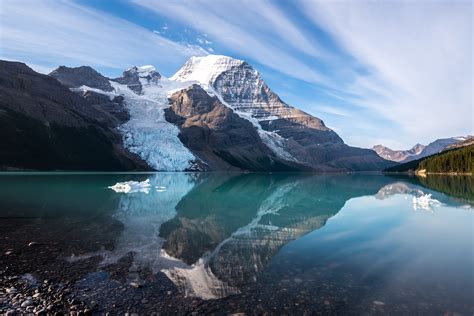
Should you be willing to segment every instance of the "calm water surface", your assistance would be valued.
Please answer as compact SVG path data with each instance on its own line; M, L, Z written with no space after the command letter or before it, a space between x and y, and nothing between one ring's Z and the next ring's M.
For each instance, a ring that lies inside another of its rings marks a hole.
M234 174L157 173L149 174L0 174L0 276L4 289L12 276L27 278L33 285L46 279L55 284L69 284L76 296L96 312L132 312L199 313L296 314L308 313L339 314L453 314L472 315L474 311L474 243L473 182L471 177L440 177L416 178L373 175ZM0 312L8 310L7 304L0 299ZM136 181L128 187L119 184L127 181Z

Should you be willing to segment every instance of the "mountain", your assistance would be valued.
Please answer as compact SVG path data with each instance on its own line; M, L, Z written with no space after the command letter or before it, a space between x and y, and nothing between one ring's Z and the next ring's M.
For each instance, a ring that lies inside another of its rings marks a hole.
M428 173L437 174L435 173L444 174L448 173L463 174L472 174L474 170L474 144L469 144L462 147L457 147L443 151L439 153L425 157L385 169L386 172L415 172L422 176Z
M450 145L446 147L446 150L452 149L459 148L471 145L474 145L474 136L470 136L470 135L465 138L465 139L461 141Z
M265 170L285 171L300 170L301 166L277 157L262 141L252 123L236 114L232 109L226 106L215 96L211 96L198 85L194 85L170 95L171 106L164 111L166 120L178 126L180 130L179 138L184 145L192 151L194 155L198 157L208 165L213 165L220 169L229 169L236 168L254 171Z
M425 150L423 150L422 154L419 158L425 157L428 156L439 153L447 149L448 147L449 146L466 140L469 136L458 136L460 137L455 137L440 139L438 139L431 143L426 146Z
M124 105L131 118L120 127L126 148L142 157L154 169L171 171L192 170L236 170L269 171L311 170L322 171L380 170L390 164L369 150L347 146L337 134L325 126L323 121L284 103L265 83L258 72L246 62L224 56L211 55L204 57L191 57L174 76L168 79L160 74L153 66L133 67L124 72L121 77L108 80L114 91L101 90L104 95L124 98ZM82 76L82 80L78 80L71 86L71 80L63 82L77 91L84 93L100 91L97 78L88 83L91 76ZM61 71L56 71L51 74L61 81Z
M218 55L211 55L203 57L192 57L184 65L171 79L178 82L196 82L203 86L209 93L217 95L225 105L234 110L235 113L251 122L259 133L261 140L282 159L294 161L319 171L368 170L377 170L388 163L369 150L351 147L345 144L337 134L326 126L323 121L285 103L269 88L255 69L245 61Z
M458 136L460 137L455 137L440 139L438 139L425 146L426 145L417 144L409 150L393 150L387 147L380 145L376 145L372 148L379 156L387 160L403 163L411 161L432 155L443 151L450 148L450 146L454 145L472 138L472 136Z
M48 126L54 122L54 116L71 109L77 117L67 116L66 126L92 126L101 132L101 137L84 143L92 147L102 138L105 152L112 148L117 157L104 156L99 149L92 150L78 146L74 149L78 155L91 161L102 159L101 170L108 159L121 161L106 167L114 170L149 168L161 171L212 170L291 171L299 170L329 172L382 170L392 164L370 150L349 146L321 120L285 103L265 83L258 72L246 62L224 56L210 55L203 57L191 57L172 78L163 77L153 66L131 67L118 78L107 78L88 66L72 68L61 66L46 76L35 73L30 69L31 76L43 79L24 88L20 83L12 87L12 94L31 93L40 86L49 99L55 99L55 107L49 111L51 117L41 118L43 124ZM73 167L53 161L24 165L20 161L16 167L38 169L69 169ZM18 99L10 104L10 109L19 112L33 110L33 106L24 107ZM61 146L73 147L74 141L68 140L67 144L56 144L54 150L61 153ZM25 142L37 143L34 134L24 133ZM18 69L6 75L6 80L12 80L18 76ZM41 100L35 97L36 107L41 107ZM61 89L60 97L53 95L56 89ZM46 87L46 83L55 85L54 89ZM50 150L48 146L42 146L45 153ZM76 169L86 168L78 162ZM10 165L2 159L0 164ZM17 148L18 155L23 152ZM127 160L129 164L122 165Z
M53 77L37 73L24 64L17 62L0 61L0 132L3 136L0 153L0 169L7 170L148 170L149 168L146 163L137 156L124 149L121 144L121 135L114 129L129 118L120 111L106 111L111 106L120 107L121 98L111 100L99 94L97 98L91 95L86 96L96 100L92 103L86 98L72 92Z
M405 161L411 157L420 155L425 148L425 145L417 144L408 150L393 150L387 147L380 145L374 145L373 149L379 156L387 160L398 162Z

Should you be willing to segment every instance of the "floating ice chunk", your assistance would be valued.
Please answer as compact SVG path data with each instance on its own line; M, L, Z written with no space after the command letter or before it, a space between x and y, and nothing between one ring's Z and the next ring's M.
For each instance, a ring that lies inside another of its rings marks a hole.
M166 191L166 187L164 186L156 186L156 191L159 192L164 192Z
M150 190L150 181L148 178L147 180L139 182L137 181L133 181L119 182L112 186L107 187L118 193L135 193L140 192L148 194Z
M435 199L431 198L432 194L423 194L419 197L415 196L413 198L413 208L414 210L421 209L432 211L433 206L434 207L441 206L441 202Z

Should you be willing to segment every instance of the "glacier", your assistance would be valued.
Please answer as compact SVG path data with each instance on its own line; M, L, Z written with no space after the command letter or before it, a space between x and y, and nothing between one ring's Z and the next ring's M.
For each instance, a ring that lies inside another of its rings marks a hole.
M182 144L178 137L179 131L178 127L166 121L164 114L164 109L170 106L167 99L169 91L185 88L185 85L168 80L163 76L157 84L149 84L145 79L141 77L143 95L138 95L125 85L110 81L117 94L122 95L125 99L125 105L130 115L130 120L123 124L119 128L123 136L123 145L132 152L137 154L149 164L150 166L159 171L183 171L192 167L193 163L196 159L192 153Z

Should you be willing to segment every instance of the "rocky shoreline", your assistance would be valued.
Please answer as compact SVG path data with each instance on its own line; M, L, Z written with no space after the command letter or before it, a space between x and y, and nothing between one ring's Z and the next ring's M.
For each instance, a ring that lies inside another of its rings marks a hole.
M69 282L63 283L53 283L47 279L41 282L37 280L30 274L26 274L21 276L8 276L2 275L0 278L0 315L15 315L26 314L45 315L49 314L54 315L60 314L79 315L92 315L93 307L92 308L78 298L74 293L73 284Z

